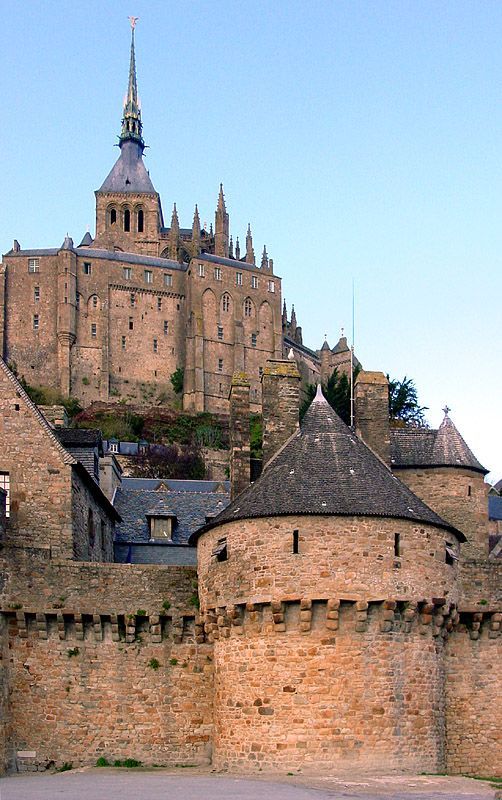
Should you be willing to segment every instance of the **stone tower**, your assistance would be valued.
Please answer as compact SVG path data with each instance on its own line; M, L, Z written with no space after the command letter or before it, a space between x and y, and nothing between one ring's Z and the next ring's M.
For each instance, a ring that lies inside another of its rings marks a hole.
M446 560L449 551L456 558L464 535L425 505L345 426L318 391L301 427L271 459L260 478L246 489L212 522L196 534L201 611L209 640L214 642L215 687L215 721L213 763L217 768L297 769L314 765L317 770L345 767L377 768L383 761L392 769L436 772L445 769L444 671L446 628L456 616L458 569L456 559Z
M141 112L138 95L135 60L134 27L132 31L128 87L124 106L121 132L119 138L120 156L102 185L95 193L96 199L96 235L92 246L112 250L158 255L159 230L163 227L163 220L159 194L155 190L143 161L145 145L142 134Z

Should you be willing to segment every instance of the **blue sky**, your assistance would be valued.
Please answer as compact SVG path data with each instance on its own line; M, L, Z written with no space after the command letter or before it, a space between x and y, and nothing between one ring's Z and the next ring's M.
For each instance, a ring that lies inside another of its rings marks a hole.
M243 241L250 220L257 253L266 242L289 305L294 302L306 345L319 348L326 334L333 347L343 326L350 330L352 280L356 291L356 351L365 368L413 377L432 426L440 423L445 402L460 432L495 480L502 477L501 370L502 313L502 4L498 2L392 2L296 2L246 2L223 0L188 2L12 2L2 6L2 141L0 246L4 253L16 237L24 247L58 246L67 231L79 242L87 227L94 228L94 194L115 161L122 103L127 81L130 13L140 17L136 36L138 79L142 103L147 165L168 219L176 200L182 226L191 226L194 203L198 202L202 220L213 221L219 184L223 181L232 233Z

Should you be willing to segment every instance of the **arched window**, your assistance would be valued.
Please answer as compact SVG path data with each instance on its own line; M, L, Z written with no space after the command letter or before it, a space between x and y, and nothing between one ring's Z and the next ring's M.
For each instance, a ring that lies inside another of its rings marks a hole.
M247 297L244 303L244 313L245 317L250 317L252 316L253 306L252 301L248 298Z
M93 549L95 542L95 534L93 514L92 509L88 509L88 514L87 526L89 549Z
M137 213L137 228L138 232L143 232L144 228L144 213L142 209L139 209Z
M230 295L226 293L225 293L222 298L222 309L224 312L228 312L230 308Z
M110 225L115 225L117 220L117 213L115 208L112 208L110 211Z
M125 209L124 214L124 231L129 233L130 229L130 211L129 209Z

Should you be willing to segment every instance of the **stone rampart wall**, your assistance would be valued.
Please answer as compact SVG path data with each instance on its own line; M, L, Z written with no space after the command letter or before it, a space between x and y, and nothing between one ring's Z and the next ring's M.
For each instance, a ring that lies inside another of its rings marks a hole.
M4 734L3 761L6 768L44 769L65 764L93 764L101 755L109 760L134 758L148 764L198 763L210 759L212 732L212 645L205 642L201 627L196 624L196 571L192 568L67 562L50 560L46 551L9 549L2 566L1 618L4 629L3 644L9 654L0 664L0 703L3 707Z
M447 717L446 721L447 739L447 768L450 773L464 773L473 775L502 776L502 762L500 756L500 744L502 740L502 676L500 668L502 653L500 632L502 613L489 614L479 612L471 614L462 614L458 631L450 639L447 646Z

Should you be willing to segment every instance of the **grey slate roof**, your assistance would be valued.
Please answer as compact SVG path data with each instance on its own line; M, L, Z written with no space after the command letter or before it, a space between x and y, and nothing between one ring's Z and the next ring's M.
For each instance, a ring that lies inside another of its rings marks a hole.
M93 258L122 262L128 264L137 264L141 266L152 267L159 267L163 269L171 270L186 271L188 267L187 263L181 264L172 260L163 258L118 251L118 252L95 248L87 247L78 247L73 249L79 257L92 259ZM16 251L11 250L4 255L12 257L51 256L59 254L60 248L42 248L38 249L29 249Z
M215 481L185 481L181 480L124 478L121 488L117 490L114 504L122 518L122 523L116 528L116 542L148 542L150 537L147 517L161 502L177 519L173 532L173 544L188 544L190 535L206 523L206 519L217 515L228 503L230 499L228 482L222 483ZM170 546L171 542L166 542L164 546Z
M315 362L320 363L320 360L318 354L304 345L299 343L287 336L284 336L284 344L292 348L304 353L312 358Z
M91 235L89 231L87 231L81 241L79 247L87 247L92 245L93 240Z
M446 415L439 429L404 428L391 430L391 460L392 468L445 466L452 467L465 467L486 474L487 471L476 458L465 442L449 417Z
M488 503L489 519L494 520L502 520L502 497L490 495L488 498Z
M97 429L69 428L55 428L56 435L65 448L69 446L74 448L83 447L96 447L101 448L102 440L101 431Z
M464 535L442 519L401 483L357 436L343 423L319 391L305 416L300 431L292 436L279 452L269 462L260 478L245 490L212 522L206 525L205 530L230 521L249 518L300 515L370 516L405 519L438 526L453 532L460 541L465 541ZM200 531L190 538L194 544Z
M207 261L211 263L220 264L237 268L235 269L254 270L262 271L257 265L248 263L244 261L222 257L204 252L195 257L202 261ZM272 280L278 277L263 269L263 273L269 275Z
M109 174L100 188L98 192L141 193L157 194L155 190L143 161L142 155L143 149L141 145L134 141L129 140L121 143L121 150L120 155Z

